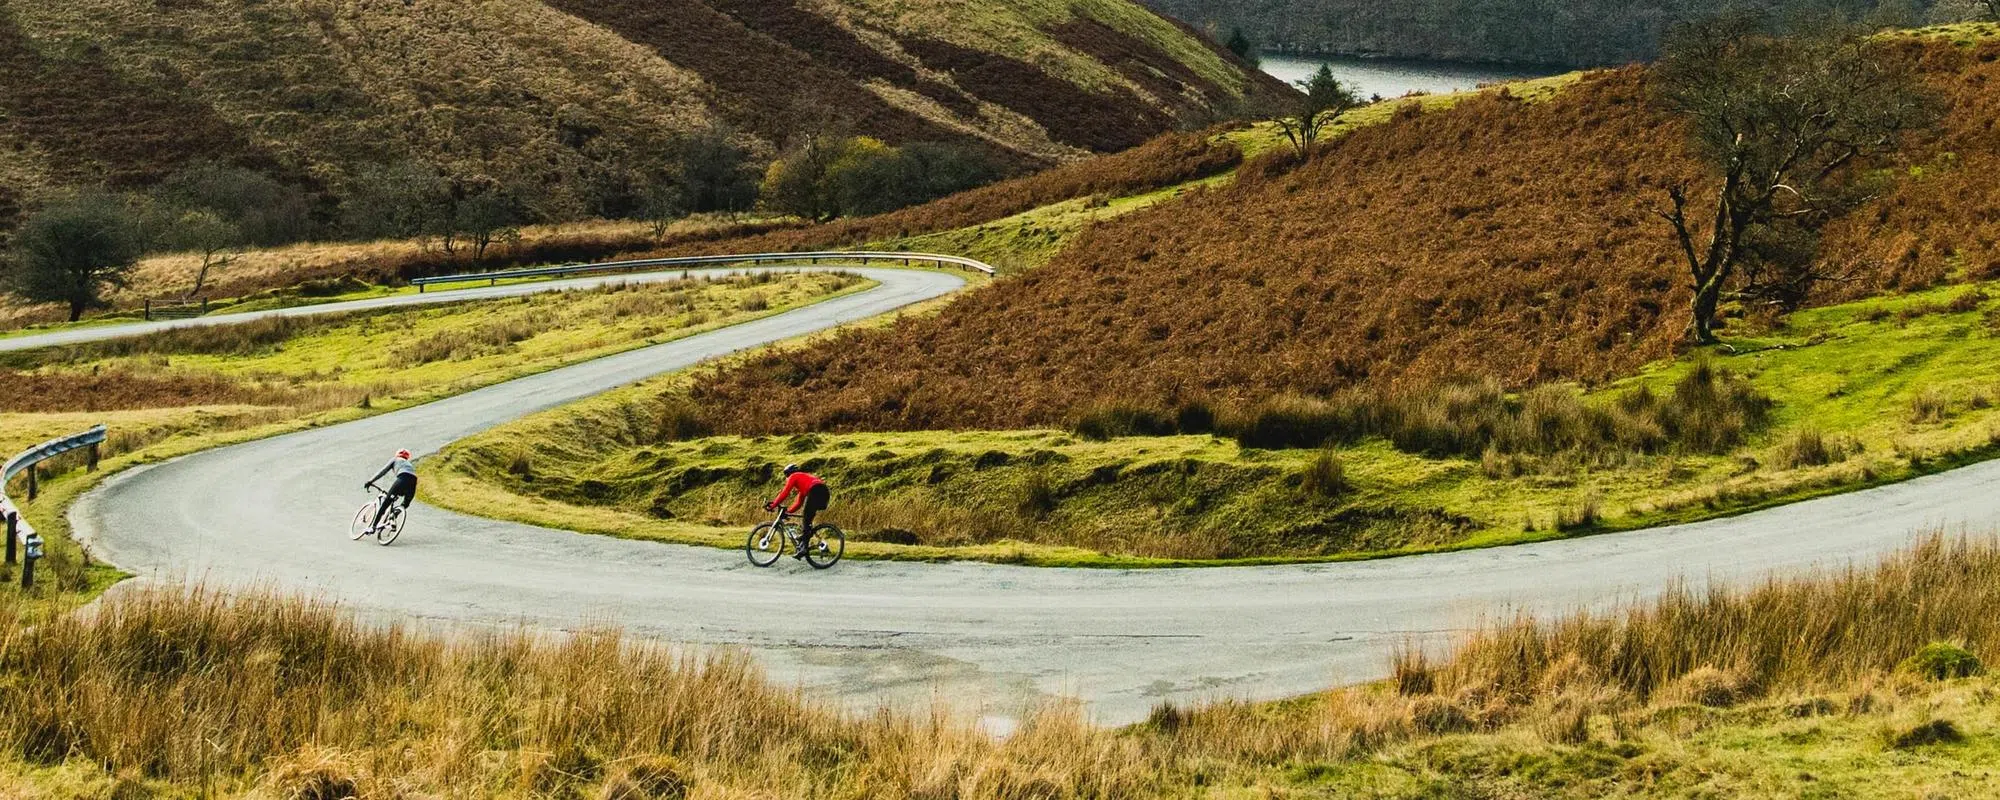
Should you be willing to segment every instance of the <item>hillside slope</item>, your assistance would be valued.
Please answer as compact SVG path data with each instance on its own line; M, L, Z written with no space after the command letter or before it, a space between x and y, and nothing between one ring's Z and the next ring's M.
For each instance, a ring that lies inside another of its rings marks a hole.
M694 396L729 431L1009 428L1059 424L1093 403L1248 402L1280 392L1328 393L1356 385L1409 385L1483 374L1516 388L1547 380L1606 380L1672 353L1681 337L1688 292L1666 234L1652 214L1666 182L1694 173L1678 127L1649 107L1642 73L1628 70L1598 75L1546 103L1525 103L1497 94L1355 132L1307 168L1271 179L1254 180L1096 226L1044 268L976 290L942 314L879 330L851 332L820 346L765 356L702 381ZM1898 44L1938 88L1950 108L1941 130L1904 153L1913 167L1885 196L1833 226L1825 256L1855 269L1841 296L1991 276L2000 266L2000 201L1985 178L2000 164L2000 141L1991 131L2000 106L2000 43L1909 39Z
M795 128L801 107L833 109L859 132L895 142L925 140L976 143L1017 163L1047 163L1137 144L1187 119L1202 119L1279 96L1284 88L1186 29L1123 0L983 0L977 4L870 0L547 0L325 2L321 0L83 0L69 4L0 0L0 218L40 189L64 185L142 186L195 159L220 159L335 192L364 165L422 160L456 174L516 179L545 187L550 208L583 208L586 187L610 162L658 150L675 134L723 123L767 154Z

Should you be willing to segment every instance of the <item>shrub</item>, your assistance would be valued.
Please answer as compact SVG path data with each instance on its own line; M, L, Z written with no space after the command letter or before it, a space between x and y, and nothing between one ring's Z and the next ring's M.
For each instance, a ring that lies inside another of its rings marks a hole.
M1070 427L1071 431L1082 438L1097 441L1126 436L1161 436L1172 435L1178 432L1176 421L1155 410L1134 405L1120 404L1108 404L1085 410Z
M1307 494L1318 497L1335 498L1345 493L1349 488L1344 471L1344 467L1337 452L1330 448L1322 448L1300 474L1300 488Z
M1556 521L1556 529L1560 531L1570 531L1588 529L1596 525L1602 520L1601 498L1595 491L1585 494L1577 505L1558 514Z
M1218 418L1214 407L1207 400L1194 400L1181 403L1175 411L1174 425L1180 434L1201 434L1210 433L1216 430Z
M1889 732L1886 744L1893 749L1907 749L1942 744L1949 744L1963 741L1964 735L1951 721L1943 719L1931 719L1905 730Z
M1857 449L1857 445L1844 439L1829 437L1815 427L1807 426L1796 431L1780 443L1773 455L1773 463L1782 468L1791 469L1806 467L1824 466L1846 460Z
M1285 393L1260 403L1232 425L1232 435L1241 447L1270 449L1319 447L1331 443L1356 439L1366 429L1357 415L1359 409L1324 400Z
M658 412L655 443L683 441L707 437L712 433L699 408L685 398L667 398Z
M1032 470L1026 473L1018 490L1015 506L1018 513L1030 519L1042 519L1053 513L1059 504L1059 500L1056 489L1049 474L1042 470Z
M1947 642L1932 642L1927 644L1899 665L1900 670L1934 681L1946 680L1981 675L1985 671L1982 662L1971 652L1958 644Z

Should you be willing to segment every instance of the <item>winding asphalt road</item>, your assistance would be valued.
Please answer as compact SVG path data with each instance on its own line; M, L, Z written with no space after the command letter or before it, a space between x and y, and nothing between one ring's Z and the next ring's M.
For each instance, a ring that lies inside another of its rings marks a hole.
M212 315L178 320L154 320L64 328L46 332L0 337L0 353L144 335L179 328L223 326L276 317L301 317L522 296L553 291L589 289L610 284L630 284L672 280L690 272L717 272L798 271L801 267L758 267L735 269L723 267L696 267L657 272L609 274L552 280L517 282L503 285L391 295L364 299ZM852 268L832 265L825 268L856 271Z
M863 269L882 287L724 330L581 364L377 417L209 451L119 474L75 505L71 520L100 556L146 580L199 580L218 587L277 587L316 594L382 618L456 624L524 624L558 630L616 624L639 636L689 644L747 647L778 676L857 705L923 703L935 697L985 715L1001 730L1039 698L1081 697L1100 723L1135 721L1162 699L1271 698L1385 676L1395 647L1436 644L1488 614L1556 611L1645 596L1678 577L1735 579L1870 558L1902 547L1926 528L1986 528L2000 522L2000 462L1727 520L1634 533L1372 562L1283 567L1130 571L850 562L820 573L789 560L769 571L749 567L740 553L572 534L418 507L404 537L390 549L346 540L345 524L364 496L357 487L399 445L424 454L508 420L712 357L883 312L953 290L960 279L936 273Z

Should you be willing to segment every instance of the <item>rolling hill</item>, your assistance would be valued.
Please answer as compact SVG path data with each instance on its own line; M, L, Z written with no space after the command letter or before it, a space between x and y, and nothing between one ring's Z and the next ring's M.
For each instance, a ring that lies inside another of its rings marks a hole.
M0 221L42 189L73 185L144 186L195 160L228 161L334 194L365 167L422 160L452 174L520 180L542 188L542 205L557 212L586 207L583 195L608 163L661 149L675 135L724 125L744 144L768 155L798 126L803 109L825 109L857 132L886 140L970 142L1019 165L1042 165L1129 147L1176 126L1270 101L1287 90L1188 29L1123 0L1010 0L978 3L780 0L487 0L479 3L432 0L88 0L60 3L0 1Z
M694 392L724 430L751 434L813 430L1004 429L1062 424L1082 409L1114 401L1167 406L1196 399L1235 405L1289 392L1323 395L1358 386L1411 387L1482 376L1516 389L1559 380L1604 382L1674 353L1681 340L1689 291L1656 211L1668 183L1696 173L1681 127L1648 102L1644 72L1630 69L1596 74L1544 103L1489 92L1430 114L1411 103L1391 123L1358 129L1304 168L1263 178L1254 162L1236 184L1093 226L1045 267L973 291L943 313L878 330L854 331L819 346L769 354L705 379ZM1937 132L1909 143L1901 159L1909 177L1828 229L1823 257L1852 273L1820 298L1831 300L2000 276L2000 202L1987 178L2000 156L1993 129L2000 100L1989 84L2000 75L2000 42L1905 38L1895 45L1933 84L1949 110Z

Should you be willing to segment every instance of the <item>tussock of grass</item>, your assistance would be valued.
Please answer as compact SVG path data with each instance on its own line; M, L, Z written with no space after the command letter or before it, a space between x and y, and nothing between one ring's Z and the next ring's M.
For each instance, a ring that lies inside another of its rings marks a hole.
M1642 385L1599 404L1586 403L1578 390L1558 385L1537 387L1516 397L1508 395L1495 381L1459 383L1395 391L1353 391L1322 400L1284 394L1253 407L1225 426L1243 447L1315 447L1330 443L1350 444L1371 437L1384 438L1406 452L1432 456L1474 457L1617 451L1656 453L1670 448L1693 453L1726 452L1760 430L1768 416L1772 401L1749 383L1702 360L1686 372L1663 398Z

